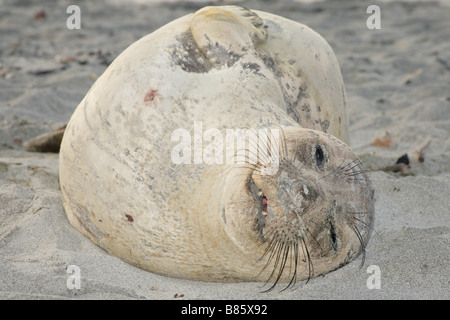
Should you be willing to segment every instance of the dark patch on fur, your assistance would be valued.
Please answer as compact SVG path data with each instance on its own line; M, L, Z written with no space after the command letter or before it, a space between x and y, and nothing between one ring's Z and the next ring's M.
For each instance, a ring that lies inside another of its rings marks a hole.
M277 65L272 57L265 55L260 55L260 57L265 65L272 71L275 76L279 79L283 76L283 74Z
M307 118L307 119L311 119L311 113L310 115L311 110L310 106L308 104L304 104L301 108L302 111L305 112L306 112Z
M298 111L295 107L294 108L290 102L288 105L288 109L287 111L289 116L294 119L297 123L301 124L302 122L301 116Z
M214 61L208 61L216 67L221 67L225 65L228 67L232 67L242 56L242 55L233 52L221 45L217 42L213 43L205 33L205 37L209 43L203 51L206 52L211 52L212 58L213 56Z
M259 64L255 63L242 63L242 68L245 70L249 70L253 72L254 74L265 77L264 74L260 73L261 67Z
M191 31L188 31L177 37L177 44L172 46L170 49L172 49L172 60L174 64L180 66L184 71L188 72L201 73L205 73L212 69L212 65L208 60L202 53L199 49L192 35ZM186 51L188 54L184 55Z
M310 96L306 93L307 88L306 84L303 83L303 84L299 86L299 91L298 93L295 101L288 101L287 109L288 115L292 117L297 123L302 124L302 121L301 116L297 108L301 104L302 100L307 98ZM307 111L307 118L310 119L311 117L309 113L310 109L309 105L305 104L304 106L303 104L302 111L308 110ZM308 108L304 110L305 106Z
M222 215L221 216L224 223L225 225L227 223L226 218L225 209L226 208L222 207Z
M261 67L261 66L256 63L243 63L242 65L243 69L248 69L254 71L256 73L260 71Z
M320 120L316 120L316 124L317 122L321 127L323 132L327 133L328 127L329 129L329 124L330 124L328 120L323 121L319 119Z
M302 125L302 117L301 110L306 114L307 119L311 119L311 108L308 104L303 101L309 97L307 91L307 87L305 83L300 83L298 90L299 90L297 95L295 98L289 95L283 87L283 86L280 82L280 87L282 88L284 99L286 103L287 107L287 111L288 115L298 123ZM266 66L272 71L276 78L280 81L284 76L283 72L279 69L277 61L276 62L277 57L273 58L267 55L262 55L261 53L260 57ZM296 75L300 80L302 76L302 70L298 70ZM287 82L284 86L288 89L292 88ZM288 62L291 64L295 64L295 60L292 59Z

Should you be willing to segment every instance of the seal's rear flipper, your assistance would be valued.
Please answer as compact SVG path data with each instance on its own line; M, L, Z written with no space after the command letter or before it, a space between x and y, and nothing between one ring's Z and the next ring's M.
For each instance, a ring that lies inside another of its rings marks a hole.
M263 24L263 20L258 15L247 9L241 7L233 6L214 7L210 6L197 11L193 16L190 22L190 26L192 34L198 46L207 59L214 65L218 67L225 65L231 66L236 59L248 52L254 51L258 46L265 42L267 35L267 31Z

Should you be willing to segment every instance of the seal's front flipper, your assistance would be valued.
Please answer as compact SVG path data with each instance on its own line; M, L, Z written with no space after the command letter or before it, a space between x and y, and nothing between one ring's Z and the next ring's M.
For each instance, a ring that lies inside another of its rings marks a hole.
M47 152L55 153L59 153L61 142L66 128L66 124L58 129L45 133L25 142L23 145L26 150L30 152L36 152L49 153Z
M263 20L258 15L247 9L236 6L228 6L216 7L210 6L197 11L193 16L190 22L190 26L192 34L198 46L207 59L216 67L220 67L224 65L231 66L237 58L248 52L254 51L258 46L265 42L267 35L267 31L263 24Z

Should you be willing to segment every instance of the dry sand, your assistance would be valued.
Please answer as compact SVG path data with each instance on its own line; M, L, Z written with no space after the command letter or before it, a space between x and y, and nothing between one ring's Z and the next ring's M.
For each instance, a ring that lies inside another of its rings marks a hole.
M338 270L292 290L261 294L261 283L210 283L167 278L137 269L104 252L70 226L64 214L58 182L58 155L25 152L22 142L66 123L74 110L94 81L105 69L110 61L134 41L172 20L200 8L204 2L152 3L141 0L121 6L119 1L41 1L37 2L4 0L0 2L0 299L173 299L175 294L184 295L181 299L449 299L450 156L450 6L432 2L354 1L323 1L308 3L297 1L234 1L247 7L272 12L308 25L324 36L334 49L341 66L349 102L351 145L370 170L393 164L405 152L411 157L411 168L407 174L375 171L369 173L375 189L376 231L369 243L364 266L360 268L361 258ZM69 4L78 4L82 11L82 30L66 29L66 9ZM368 4L378 4L381 9L381 30L369 30L366 26ZM81 273L81 288L69 290L66 285L69 274L65 271L69 265L79 266ZM381 272L381 288L369 290L366 284L368 278L367 267L377 265ZM432 139L425 151L425 161L421 164L414 159L414 150L428 138ZM376 138L383 138L388 131L385 147L371 145Z

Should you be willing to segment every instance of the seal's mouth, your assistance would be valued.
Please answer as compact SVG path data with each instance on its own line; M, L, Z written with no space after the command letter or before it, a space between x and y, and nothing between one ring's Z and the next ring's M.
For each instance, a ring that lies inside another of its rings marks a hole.
M261 203L263 210L263 215L265 212L266 216L268 212L267 213L268 202L267 204L267 199L263 194L261 198Z

